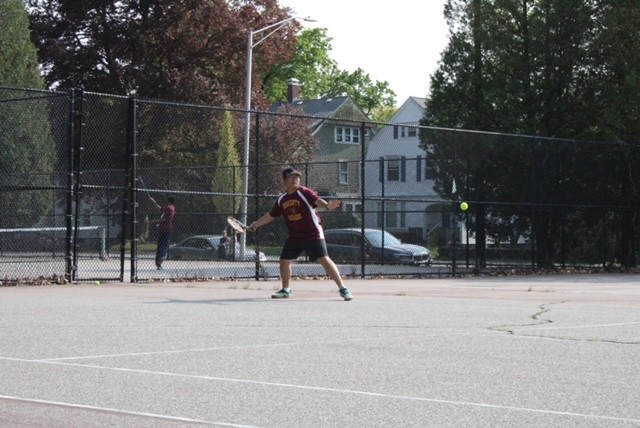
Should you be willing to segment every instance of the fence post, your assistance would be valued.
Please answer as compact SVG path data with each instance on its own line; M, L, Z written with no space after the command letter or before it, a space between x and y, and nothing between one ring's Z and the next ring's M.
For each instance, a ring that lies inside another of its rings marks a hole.
M456 203L454 193L454 187L457 170L456 166L457 160L457 131L454 131L453 136L453 152L452 169L453 167L452 176L453 177L452 184L451 198L452 200L452 220L451 225L452 231L452 262L452 274L456 275L455 274L456 270L457 232L458 225L457 220L457 214Z
M124 271L126 260L126 244L128 233L128 228L130 215L131 205L130 201L132 184L130 175L133 149L132 148L133 133L135 132L134 123L135 109L135 103L133 97L130 97L128 105L126 142L125 159L123 197L123 205L121 223L120 261L120 281L124 283ZM130 273L132 281L133 279L134 269Z
M470 251L469 238L470 218L469 211L465 210L465 241L466 265L466 269L469 269L470 263ZM467 150L465 158L465 177L464 190L465 200L468 201L469 199L469 189L470 185L469 178L469 153Z
M530 145L529 150L530 161L529 162L531 168L530 173L531 181L529 186L531 190L530 198L531 202L531 221L530 219L531 227L531 267L532 271L535 270L536 262L536 220L535 197L536 191L535 185L536 179L535 156L535 138L532 145Z
M74 110L74 150L75 188L74 192L75 198L75 207L73 233L73 279L77 279L78 259L78 243L80 206L82 195L82 154L84 147L82 137L84 98L84 90L80 89L79 101L74 103L76 107Z
M131 282L135 283L138 281L137 274L137 258L138 250L137 246L138 242L137 231L137 161L138 154L137 143L137 101L135 96L129 97L128 138L128 143L130 150L130 167L127 190L130 196L130 215L129 219L130 223L130 235L129 237L131 245L130 276Z
M384 240L386 225L386 183L388 167L388 160L386 159L381 162L381 173L382 177L381 184L381 229L382 233L381 238L381 246L380 253L381 265L384 265L384 254L385 240ZM365 261L365 257L364 252L361 252L361 262L364 267ZM364 230L365 228L363 224L362 229L362 235L364 238Z
M258 209L259 203L259 157L260 135L260 114L259 111L256 115L255 138L255 155L254 174L255 180L254 195L255 199L254 216L255 219L259 218L259 214ZM255 255L255 269L254 276L256 281L260 279L261 262L259 258L259 241L256 242Z
M366 194L365 190L366 176L365 172L366 150L365 137L366 139L365 130L365 122L362 122L360 132L361 137L360 168L360 196L361 232L364 237L364 229L366 224L365 213L366 212L365 207ZM361 241L361 270L360 277L365 279L365 268L364 259L365 243L363 238Z
M73 254L73 225L74 175L75 122L74 118L75 112L75 92L72 88L69 92L69 103L68 107L69 111L68 121L67 150L67 190L66 209L65 224L66 228L65 263L65 279L70 282L74 277Z

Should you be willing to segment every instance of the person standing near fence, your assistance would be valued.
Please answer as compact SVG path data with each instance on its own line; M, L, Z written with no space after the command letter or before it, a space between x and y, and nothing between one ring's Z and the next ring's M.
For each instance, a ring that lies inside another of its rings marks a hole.
M175 204L175 198L169 196L167 200L169 202L164 207L157 203L153 197L150 197L150 199L160 211L161 214L159 218L151 220L149 224L156 224L158 229L158 235L155 261L157 269L162 269L162 264L168 255L169 247L175 219L177 212Z
M292 274L293 261L299 257L304 250L310 261L318 261L323 267L328 276L335 282L339 289L340 296L347 301L352 299L352 294L344 285L338 268L328 255L321 219L317 211L318 207L331 210L340 207L341 203L339 200L326 201L320 197L316 191L301 185L301 172L291 167L287 167L281 172L286 191L278 197L271 211L249 225L248 230L255 231L260 227L270 223L280 216L284 218L288 231L288 236L282 249L280 257L280 272L282 284L282 289L272 295L272 298L289 298L292 292L289 285Z

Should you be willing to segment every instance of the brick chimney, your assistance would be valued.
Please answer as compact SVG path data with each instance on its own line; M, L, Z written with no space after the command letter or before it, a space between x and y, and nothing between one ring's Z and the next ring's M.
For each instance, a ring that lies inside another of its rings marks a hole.
M287 94L289 103L293 103L298 100L300 99L300 83L298 79L292 78L288 80L288 92Z

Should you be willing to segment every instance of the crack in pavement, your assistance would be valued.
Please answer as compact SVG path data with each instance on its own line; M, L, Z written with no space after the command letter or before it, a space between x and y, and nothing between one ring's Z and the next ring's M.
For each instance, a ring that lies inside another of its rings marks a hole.
M555 323L552 319L543 317L549 313L552 305L562 304L570 301L569 299L557 302L550 302L542 304L538 306L538 310L529 316L534 322L529 323L489 326L487 330L506 333L511 335L523 337L530 337L579 342L595 342L628 345L640 345L640 341L629 341L613 339L597 338L583 338L552 335L547 335L519 332L518 330L523 328L540 326Z

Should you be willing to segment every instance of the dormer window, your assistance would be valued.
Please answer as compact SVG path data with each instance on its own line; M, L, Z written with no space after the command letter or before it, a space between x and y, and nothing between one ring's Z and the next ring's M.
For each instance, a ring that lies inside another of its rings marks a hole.
M416 138L417 134L417 127L413 126L394 125L394 139Z
M335 127L335 142L342 144L360 144L360 129L355 127Z

